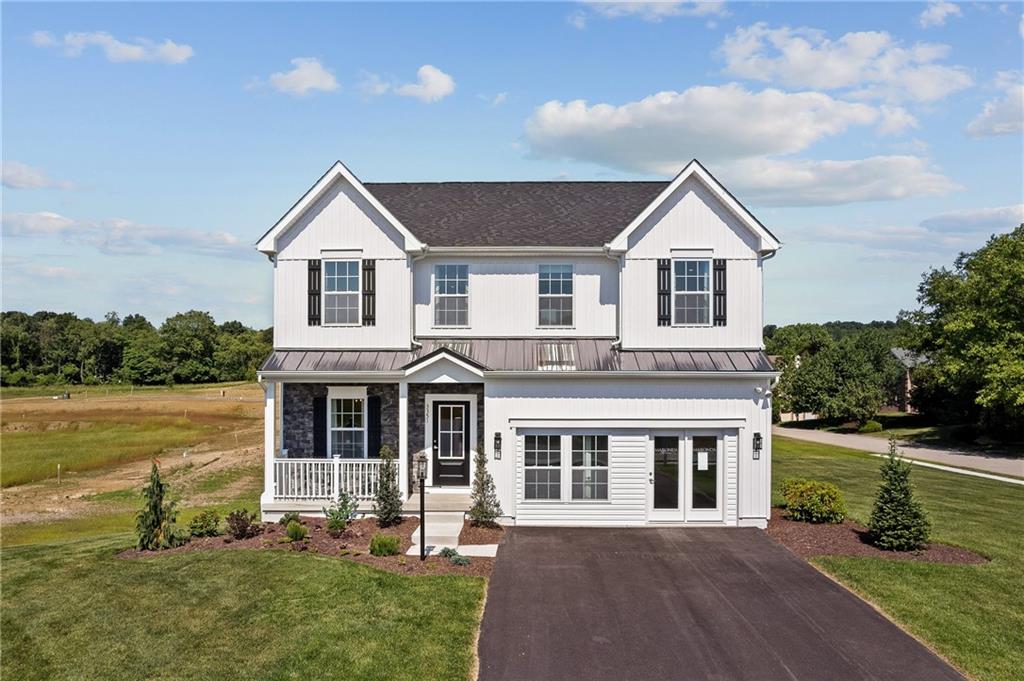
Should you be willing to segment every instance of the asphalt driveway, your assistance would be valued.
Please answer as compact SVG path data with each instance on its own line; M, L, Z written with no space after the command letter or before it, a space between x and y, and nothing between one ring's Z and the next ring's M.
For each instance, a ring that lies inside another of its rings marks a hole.
M835 681L858 680L938 681L964 678L918 642L854 596L756 529L608 529L514 528L500 549L488 592L479 643L481 681L647 680L656 679Z

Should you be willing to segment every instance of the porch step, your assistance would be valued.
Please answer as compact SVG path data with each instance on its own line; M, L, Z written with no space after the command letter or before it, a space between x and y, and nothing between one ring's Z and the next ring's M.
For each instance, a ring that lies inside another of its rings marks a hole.
M464 521L464 511L432 511L428 509L426 514L425 527L426 532L425 543L433 555L446 547L457 548L459 535L462 529ZM413 545L406 554L410 555L419 555L420 531L418 527L413 533L412 538Z
M433 492L428 491L425 496L424 503L427 512L463 512L468 511L472 504L470 495L461 493ZM419 493L415 493L403 503L402 513L408 515L419 515Z

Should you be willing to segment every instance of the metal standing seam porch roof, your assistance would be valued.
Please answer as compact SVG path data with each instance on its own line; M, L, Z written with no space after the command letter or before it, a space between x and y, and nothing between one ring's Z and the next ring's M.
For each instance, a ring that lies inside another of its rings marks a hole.
M441 349L481 367L484 372L644 372L744 373L757 372L771 373L775 371L764 352L759 350L646 350L624 351L613 348L611 339L423 339L421 348L410 351L378 350L274 350L261 367L260 372L344 373L349 372L399 372ZM553 365L545 361L554 354L559 360Z

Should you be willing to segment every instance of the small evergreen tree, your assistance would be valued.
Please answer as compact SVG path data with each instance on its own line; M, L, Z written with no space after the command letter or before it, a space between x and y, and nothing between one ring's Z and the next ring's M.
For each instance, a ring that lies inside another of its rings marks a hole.
M397 524L401 522L403 504L399 487L398 472L395 455L388 445L383 445L380 450L380 457L382 461L380 468L380 476L374 502L374 510L379 526L383 528Z
M176 502L167 498L169 486L161 480L158 465L153 461L149 483L143 490L144 507L137 514L138 549L143 550L155 550L169 548L181 543L182 539L175 530L174 523L176 519Z
M884 550L903 551L917 550L923 548L929 537L930 523L921 505L914 497L910 481L911 465L902 459L897 449L895 438L890 437L889 453L881 467L882 482L877 492L869 523L869 538L874 545Z
M482 442L478 447L474 458L475 468L471 498L472 504L468 513L471 524L477 526L495 526L497 518L503 515L493 479L487 469L487 457Z

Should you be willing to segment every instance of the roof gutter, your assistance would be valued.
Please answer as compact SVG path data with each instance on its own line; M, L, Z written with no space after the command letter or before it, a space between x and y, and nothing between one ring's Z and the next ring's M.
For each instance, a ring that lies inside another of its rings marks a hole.
M475 256L532 255L603 255L606 251L605 247L546 246L440 246L429 249L431 255L471 255Z
M483 370L483 379L569 379L584 378L593 379L650 378L683 379L708 379L751 380L777 379L780 372L731 371L571 371L491 371ZM374 383L399 381L409 374L405 371L391 372L369 371L329 372L307 371L265 371L258 373L258 381L320 382L342 380L360 380Z

